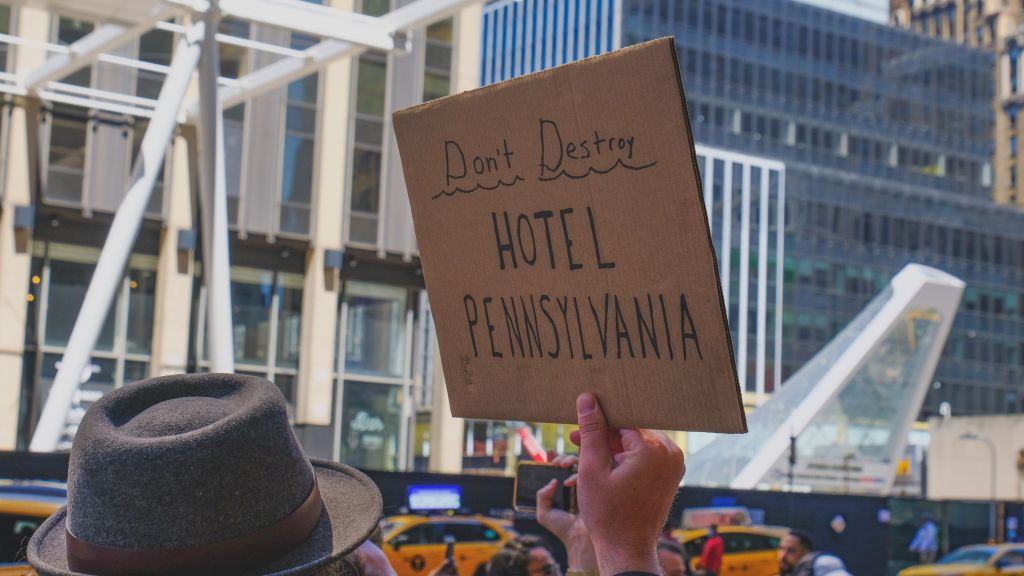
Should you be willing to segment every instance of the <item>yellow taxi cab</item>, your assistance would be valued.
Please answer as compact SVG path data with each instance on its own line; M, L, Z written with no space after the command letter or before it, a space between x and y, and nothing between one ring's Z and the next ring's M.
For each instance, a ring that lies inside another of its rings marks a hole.
M398 516L387 518L383 538L383 550L398 576L415 576L426 575L445 561L446 539L454 541L454 556L458 569L459 576L473 576L479 567L486 562L509 540L515 535L509 522L478 516Z
M781 540L789 531L784 528L753 526L721 526L718 531L724 542L724 554L720 576L732 575L753 576L774 576L779 572L778 551ZM672 535L680 541L691 560L691 567L696 571L702 568L700 558L708 533L708 529L674 530Z
M947 555L934 564L911 567L899 572L899 576L959 576L1024 575L1024 544L1001 544L999 545L977 545L962 547Z
M66 502L66 488L63 484L43 482L17 482L0 480L0 576L22 576L36 573L26 563L25 548L29 539L42 522Z

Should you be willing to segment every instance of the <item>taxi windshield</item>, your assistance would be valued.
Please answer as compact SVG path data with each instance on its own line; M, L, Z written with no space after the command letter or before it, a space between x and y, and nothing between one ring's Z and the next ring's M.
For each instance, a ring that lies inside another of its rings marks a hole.
M939 561L938 564L965 564L982 565L987 563L995 552L993 548L974 548L968 549L958 550L946 556Z

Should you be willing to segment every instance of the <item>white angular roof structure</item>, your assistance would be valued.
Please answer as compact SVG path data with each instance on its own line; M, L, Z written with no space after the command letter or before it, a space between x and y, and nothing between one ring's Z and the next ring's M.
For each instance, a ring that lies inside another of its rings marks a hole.
M898 273L887 287L822 350L790 378L767 402L749 415L747 435L721 436L688 458L685 483L741 489L787 489L886 495L891 492L898 462L903 453L909 431L918 414L940 358L965 286L964 282L939 270L911 263ZM796 437L796 461L790 470L790 437Z

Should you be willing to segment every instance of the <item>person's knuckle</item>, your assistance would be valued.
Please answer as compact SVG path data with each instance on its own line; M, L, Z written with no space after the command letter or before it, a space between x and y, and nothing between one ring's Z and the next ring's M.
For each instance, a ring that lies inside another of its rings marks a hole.
M601 422L596 421L582 422L579 429L582 436L590 436L601 433L605 427Z

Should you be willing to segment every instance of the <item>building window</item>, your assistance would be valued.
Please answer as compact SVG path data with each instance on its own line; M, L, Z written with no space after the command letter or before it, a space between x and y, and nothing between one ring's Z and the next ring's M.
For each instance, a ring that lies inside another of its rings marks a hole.
M310 228L310 208L314 179L315 140L317 128L318 74L313 74L289 84L286 93L287 100L283 149L283 161L279 199L279 221L278 228L280 232L307 236ZM290 47L297 50L305 50L318 43L318 38L293 32L291 36ZM316 4L321 4L321 0L304 0Z
M249 52L246 48L233 44L220 43L219 47L220 65L220 73L222 77L235 79L246 75L250 70L250 63ZM248 39L251 31L250 22L229 18L223 18L219 24L217 32L239 38Z
M353 243L373 245L377 244L381 196L383 148L386 106L387 58L385 54L371 51L364 54L358 59L356 67L355 110L353 115L355 124L355 139L352 153L351 166L350 197L348 209L348 240ZM362 0L361 13L377 17L390 11L390 0Z
M1018 89L1018 68L1020 49L1016 44L1010 46L1008 53L1009 62L1010 88L1011 93L1016 93Z
M342 402L342 422L339 441L340 459L349 465L364 469L381 470L396 470L402 468L399 458L403 387L394 385L351 381L345 381Z
M10 6L4 5L0 7L0 32L7 34L11 34L11 13L12 11ZM6 72L9 68L9 57L10 51L7 44L0 44L0 71Z
M138 57L140 61L166 66L170 64L173 51L174 35L170 32L164 30L154 29L140 36ZM136 84L136 95L140 97L156 99L162 86L165 75L160 73L141 69L137 71Z
M281 390L286 400L290 413L294 413L301 332L303 276L299 274L244 267L231 267L232 324L235 367L237 372L262 377L274 382ZM208 347L206 343L206 312L195 305L196 346L201 352L200 370L208 369ZM196 278L196 290L200 295L195 301L205 301L205 287L198 272Z
M280 201L280 217L279 228L281 232L305 235L309 233L311 200L314 178L315 139L316 135L318 91L318 75L314 74L289 84L287 91L287 102Z
M382 16L390 11L390 0L362 0L361 11L364 14L372 16Z
M405 345L406 329L407 290L400 288L352 282L346 284L344 304L348 307L346 314L339 314L339 323L343 316L347 316L345 335L345 372L395 378L404 378L407 354Z
M243 154L245 147L245 116L246 108L244 103L223 110L223 123L225 147L225 172L228 218L230 226L237 226L239 222L240 198L244 183ZM250 67L249 51L245 48L231 44L221 43L219 47L220 64L220 75L225 78L236 79L247 74ZM218 29L220 33L239 38L248 39L252 28L248 22L229 18L225 18L220 21Z
M226 193L228 217L229 225L238 226L241 193L243 182L243 165L245 104L240 104L223 111L223 116Z
M429 26L426 32L425 67L423 101L428 101L451 94L451 71L452 63L453 19L448 19Z
M410 325L409 292L406 288L349 281L345 287L338 318L339 352L336 365L340 387L336 397L340 399L340 425L338 429L338 456L347 463L372 469L391 470L407 468L408 439L404 436L403 404L415 400L404 396L411 391L410 371L418 362L411 357L413 331ZM432 355L433 347L426 347Z
M63 46L67 46L81 39L93 31L95 27L93 22L61 16L57 19L56 43ZM63 78L59 82L85 87L91 86L93 66L86 66Z
M146 215L156 218L160 218L163 213L163 199L165 176L167 172L166 167L169 159L167 154L154 183L146 210ZM135 118L131 129L132 135L131 162L131 166L134 167L141 151L141 144L149 124L148 119L142 118Z
M55 104L48 114L44 113L44 120L50 121L48 158L44 190L44 194L47 199L79 205L83 202L84 177L88 136L88 117L85 109L59 104Z
M28 439L41 412L69 341L100 253L98 249L36 241L32 248L32 269L27 298L30 307L26 327L25 366L32 366L32 372L24 375L26 405L19 428L20 433ZM156 280L156 256L134 254L131 258L99 335L86 373L88 379L82 386L68 417L70 425L74 426L89 406L103 394L123 385L148 377L152 335Z
M349 240L354 243L376 244L377 240L380 200L382 153L384 134L385 101L387 68L385 54L370 52L360 57L357 66L355 125L355 141L353 149L349 231Z
M50 122L48 158L44 188L44 194L47 199L79 205L83 203L84 181L86 161L86 148L88 141L88 112L79 107L56 104L42 119ZM93 31L95 25L91 22L60 16L56 21L55 39L57 44L67 46L81 39ZM62 83L85 87L90 87L92 83L92 66L86 66L61 79Z

